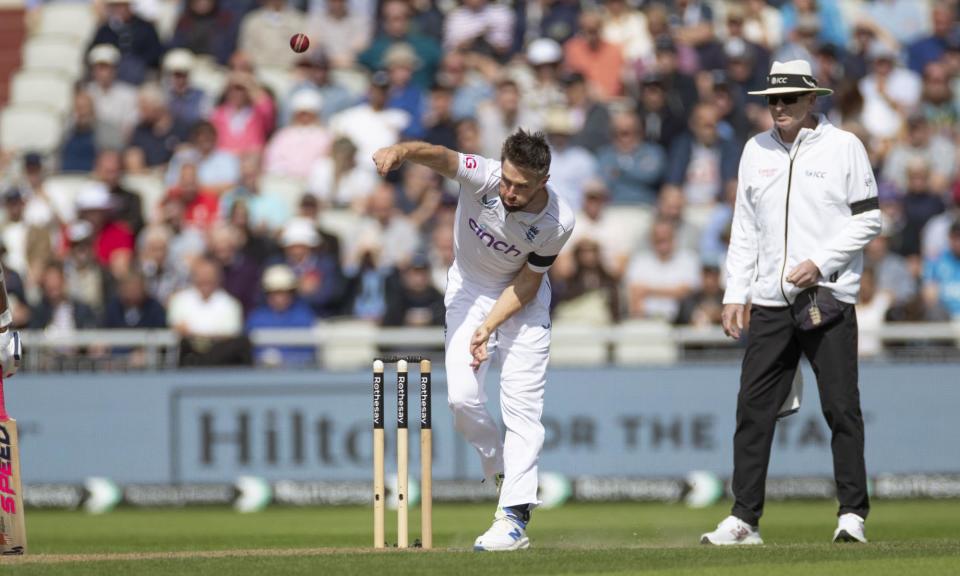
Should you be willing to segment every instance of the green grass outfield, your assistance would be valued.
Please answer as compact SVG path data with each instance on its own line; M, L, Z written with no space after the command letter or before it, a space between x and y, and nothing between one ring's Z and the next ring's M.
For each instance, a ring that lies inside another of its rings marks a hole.
M824 574L921 576L960 574L960 501L916 501L908 502L877 502L868 524L869 546L829 544L835 524L834 505L823 502L770 503L762 528L766 547L725 549L696 545L700 533L713 527L727 513L727 505L694 511L679 505L641 504L580 504L536 512L530 531L533 547L527 551L505 554L470 552L474 538L489 526L492 506L437 504L434 518L436 551L374 551L367 549L372 539L372 510L368 508L274 508L262 513L243 515L225 509L119 510L105 516L91 516L78 512L28 511L30 556L18 559L0 558L0 575L223 574L228 576L297 574L324 575L355 574L391 576L540 574L799 575L807 576ZM418 509L411 512L411 540L419 533ZM388 514L388 526L395 525L395 516Z

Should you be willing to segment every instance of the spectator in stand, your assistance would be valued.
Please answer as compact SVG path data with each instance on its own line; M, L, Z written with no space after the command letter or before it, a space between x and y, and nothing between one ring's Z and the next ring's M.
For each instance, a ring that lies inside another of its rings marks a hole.
M249 314L245 327L246 332L267 328L311 328L314 323L314 316L310 306L297 295L297 277L289 267L283 264L275 264L265 270L262 279L264 302ZM254 350L256 364L277 367L307 366L315 361L315 349L308 346L257 346Z
M572 144L572 138L576 131L573 118L569 110L564 107L549 110L545 120L545 130L551 150L550 180L558 194L562 196L573 210L577 211L581 208L583 191L586 182L597 177L597 162L593 155L584 148Z
M572 114L577 130L573 140L574 145L580 146L595 154L611 140L610 111L606 104L598 102L589 94L585 80L582 75L574 73L565 76L563 82L566 105Z
M430 244L428 248L428 257L431 267L431 281L435 288L442 293L446 293L447 279L447 273L454 260L454 237L452 221L445 225L436 224L430 235Z
M609 201L609 191L602 180L596 179L584 183L583 204L577 216L577 224L567 245L575 246L586 239L598 244L604 267L617 282L622 278L633 248L630 242L624 240L624 231L620 229L612 222L606 209ZM560 253L555 266L560 276L569 277L574 273L575 267L572 250L565 250Z
M146 290L150 297L163 304L167 303L172 295L188 285L189 278L184 269L171 265L171 255L169 251L171 232L167 227L161 224L151 224L145 228L138 238L138 244L137 257L139 265L139 273L145 282Z
M700 264L695 254L688 251L678 251L675 247L675 231L672 223L661 221L655 221L651 230L651 250L638 253L631 260L626 275L626 279L629 291L629 312L632 317L673 321L677 314L680 302L700 287Z
M372 72L382 69L384 65L384 57L387 51L393 44L402 42L410 45L416 54L421 65L414 74L412 82L426 90L432 83L442 56L440 45L433 38L417 33L410 28L410 4L404 0L386 0L381 9L382 30L377 33L369 47L358 58L359 63Z
M312 166L318 161L329 156L332 139L331 132L319 121L322 108L322 98L317 91L301 91L291 100L292 120L290 124L275 133L267 146L264 159L266 173L304 180L309 176Z
M660 75L661 81L668 99L668 107L681 117L687 117L697 101L697 91L693 78L680 70L678 55L678 49L673 39L669 36L662 36L656 39L655 64L653 71Z
M689 325L698 327L721 326L722 301L724 292L720 280L720 268L714 264L704 264L701 268L700 289L682 300L674 323L681 325Z
M400 136L405 139L417 139L422 138L424 132L423 123L423 117L426 107L426 93L418 86L412 83L412 75L419 66L419 62L415 53L411 47L404 43L396 43L389 48L384 56L383 60L389 79L387 108L396 109L406 112L410 120Z
M861 275L858 301L855 306L858 330L858 356L862 358L879 356L883 350L883 343L877 332L883 325L888 311L893 303L889 295L878 290L875 269L865 266Z
M111 291L109 274L99 263L94 252L92 242L93 229L90 223L82 219L69 225L65 234L68 245L63 261L63 270L70 299L84 304L89 307L97 318L103 317L105 303Z
M619 323L621 317L619 286L617 281L607 269L598 242L588 237L583 237L573 245L571 252L572 274L555 282L556 306L553 314L556 320L603 326Z
M219 215L219 197L211 190L201 185L198 178L198 171L195 164L184 164L181 169L181 174L177 185L169 190L163 202L177 201L183 205L183 221L185 225L207 231L217 220Z
M814 56L817 48L820 44L818 38L823 27L820 19L815 13L802 13L797 18L795 26L787 34L788 41L775 50L772 59L781 62L799 59L805 60L811 63L812 70L815 75L819 76L820 72L817 67L818 63Z
M209 233L208 245L210 258L220 266L222 285L225 291L240 302L245 313L249 313L258 303L260 292L258 285L261 273L260 265L241 251L241 237L238 230L231 224L223 222L213 226Z
M655 219L671 223L674 227L674 233L675 243L678 250L696 252L699 247L701 236L699 228L688 220L686 216L686 202L682 192L678 187L664 186L661 190L657 200Z
M369 45L372 33L370 18L366 15L351 10L347 0L328 0L324 11L315 13L307 20L306 33L329 58L333 67L339 69L348 69L353 66L359 54Z
M454 50L444 53L436 80L450 86L453 91L452 113L455 120L477 116L478 109L489 102L495 91L494 85L505 79L501 74L501 67L492 60L475 53Z
M689 205L709 205L719 200L727 189L736 187L738 165L741 147L731 136L722 135L718 129L718 111L713 103L700 103L693 109L689 124L689 131L677 137L671 146L669 154L669 165L666 177L666 184L682 189L684 197Z
M907 184L907 165L912 159L924 160L930 169L930 187L941 194L945 194L957 176L956 148L953 142L934 132L926 118L918 113L908 118L906 138L898 139L894 142L883 163L882 176L883 180L894 185L901 196L904 192Z
M898 236L897 253L909 258L919 258L921 253L921 237L923 229L932 218L946 210L942 195L931 189L930 184L930 166L925 159L915 158L908 161L906 167L906 193L902 200L902 219Z
M114 201L107 186L99 182L91 182L78 192L76 199L76 208L79 219L89 222L93 229L92 236L97 258L102 266L109 267L113 258L126 257L133 253L134 245L134 235L126 222L113 217Z
M949 233L949 248L938 257L927 262L924 271L923 297L928 308L944 310L954 320L960 319L960 219L951 226Z
M117 63L121 55L115 46L105 44L94 46L88 56L92 80L86 87L86 92L93 98L98 142L101 147L122 148L126 143L137 121L137 93L133 86L117 78Z
M512 79L505 77L497 82L494 99L483 102L477 107L476 112L478 123L481 127L482 150L484 156L494 158L499 157L503 141L525 123L524 112L520 105L520 93L517 83Z
M372 158L374 152L382 147L391 145L399 141L400 135L410 123L410 116L401 110L387 108L388 89L390 84L388 75L383 70L371 75L367 101L347 109L334 116L330 122L330 127L336 135L346 137L358 147L358 158L366 160ZM375 168L372 162L357 162L363 168L373 171Z
M518 25L515 32L516 36L548 37L562 44L568 40L576 31L577 18L581 9L579 0L541 0L535 8L533 4L527 4L525 23ZM519 11L515 9L515 19L521 22L525 21Z
M433 225L437 212L443 201L444 193L442 189L442 184L436 173L424 166L411 163L404 166L401 172L401 181L396 190L396 203L400 211L418 231L422 231Z
M624 57L630 63L641 63L644 67L652 65L654 54L653 40L650 34L646 17L643 11L636 9L625 0L608 0L602 3L605 11L603 18L603 39L620 47Z
M240 16L224 6L229 3L225 0L187 0L177 23L170 43L171 47L185 49L193 54L210 56L221 65L226 65L237 47Z
M185 215L186 211L184 199L178 195L168 195L160 205L161 223L170 231L168 265L176 270L185 277L189 277L192 265L195 260L205 254L207 248L205 231L186 222Z
M144 226L144 221L142 203L140 196L124 187L122 183L123 175L123 168L120 153L114 150L105 150L98 155L94 176L108 188L112 210L112 218L124 222L135 237Z
M124 161L128 171L137 172L166 165L172 157L176 149L189 136L189 127L179 124L171 113L163 91L155 85L145 84L139 91L139 123L133 132L129 145L124 155Z
M376 255L377 265L381 268L395 268L409 261L419 247L420 241L418 232L412 221L396 207L396 192L393 185L382 180L368 199L365 216L357 226L357 240L353 241L354 249L349 252L347 261L356 264L361 256L359 250L361 246L378 240L380 245Z
M657 144L643 141L642 132L636 113L624 112L616 115L612 118L613 143L598 152L598 171L611 193L610 198L614 204L655 204L656 198L667 159L662 148Z
M192 286L173 295L168 306L168 324L181 336L180 357L180 366L250 365L252 360L249 341L242 337L243 315L241 304L221 287L220 269L217 263L207 258L200 258L192 266Z
M293 35L304 31L305 18L302 13L289 6L285 0L260 0L261 7L243 17L240 27L238 48L248 55L256 68L274 68L285 69L293 66L299 55L290 49L289 40Z
M395 289L386 293L386 308L380 323L385 326L443 326L445 313L444 296L432 285L429 260L424 255L416 255L410 263L399 271L399 278Z
M461 0L459 7L454 9L448 14L445 22L443 47L447 50L459 49L477 52L495 57L498 61L505 62L511 54L515 21L513 12L506 6L486 0Z
M921 97L918 112L930 121L935 132L946 137L951 137L960 117L960 109L954 99L954 95L950 83L950 74L947 67L940 62L930 62L923 71Z
M728 79L734 86L740 99L744 101L754 101L755 99L749 97L748 92L756 87L764 85L765 79L762 71L769 68L769 55L761 52L762 49L758 46L750 44L742 38L736 37L731 37L723 44L724 70Z
M210 102L208 97L202 90L191 85L190 76L194 67L195 59L192 53L184 49L173 49L168 52L164 58L163 64L164 78L168 110L172 114L175 125L187 132L177 134L184 140L189 139L189 132L200 121L207 117L210 111Z
M31 308L30 315L29 328L35 330L43 330L48 338L68 335L78 330L94 329L98 327L96 316L92 310L82 302L74 301L70 299L62 265L55 261L50 261L44 268L40 280L40 300Z
M105 327L110 328L143 329L158 329L166 327L166 312L161 303L148 294L145 280L142 274L138 272L130 272L121 279L118 286L116 295L112 297L106 302Z
M479 125L476 119L472 118L465 118L460 120L456 123L457 143L457 149L464 154L482 154L481 149L480 132Z
M848 35L841 10L836 0L793 0L784 4L781 10L784 28L788 35L804 17L816 17L821 24L821 28L816 39L823 43L829 43L839 46L847 45Z
M293 87L289 90L283 102L281 124L285 125L289 123L293 115L291 104L300 92L315 92L319 94L322 102L321 119L325 124L336 114L355 104L356 98L346 88L339 84L330 75L330 63L326 55L318 50L312 50L307 56L299 58L294 74L297 80Z
M314 163L309 180L308 189L325 207L350 208L357 213L361 213L366 203L366 199L374 189L378 180L377 176L372 172L359 166L357 160L357 148L347 137L339 137L334 141L330 156L320 159Z
M873 26L887 30L899 44L906 45L926 34L930 29L930 13L926 10L920 8L915 0L881 0L865 3L862 7L863 15ZM930 4L925 1L921 6Z
M918 287L918 280L911 272L905 258L889 250L890 239L888 230L881 233L865 246L864 259L865 269L869 268L874 271L876 288L877 292L883 294L885 299L892 304L903 304L913 299L917 293Z
M89 172L93 170L99 146L94 103L90 95L84 91L77 91L74 95L74 102L71 120L66 130L60 154L60 170L64 172Z
M261 160L259 154L249 153L241 157L241 175L237 186L221 196L219 203L219 214L225 215L231 213L234 203L243 202L248 212L248 220L250 228L258 234L272 235L279 231L291 216L288 204L276 194L272 193L269 189L264 190L261 185Z
M941 0L937 0L931 7L931 16L932 30L929 36L917 40L908 46L908 65L911 70L918 74L922 73L928 64L940 60L946 51L950 34L955 30L957 17L956 4Z
M762 46L767 50L771 50L783 43L783 24L782 17L779 11L765 0L744 0L743 4L744 10L744 37L753 42Z
M240 166L237 156L231 153L217 149L218 132L215 126L210 122L202 121L195 125L192 131L190 145L176 153L168 166L165 178L166 186L174 186L179 178L182 166L188 163L197 165L199 184L219 193L232 188L240 177Z
M4 213L6 217L3 228L0 232L0 247L2 247L4 257L3 262L4 270L12 270L22 276L26 276L28 272L27 248L29 239L31 225L24 221L25 203L25 191L19 187L13 186L4 191L3 198Z
M872 137L880 139L894 139L901 129L906 118L914 111L920 100L922 86L918 75L910 70L899 66L897 62L897 54L882 43L874 42L869 49L870 73L859 82L859 89L864 99L863 119L865 127Z
M343 280L339 272L339 263L333 255L327 252L321 252L321 238L314 223L303 218L295 218L288 222L281 235L281 241L284 252L284 263L292 269L297 277L298 293L310 306L317 317L325 318L338 314L342 306Z
M670 104L676 102L668 98L665 89L663 79L659 74L650 71L642 79L638 110L639 118L644 128L643 140L656 143L666 150L677 135L685 130L683 117L678 110L671 109Z
M236 154L247 152L261 152L274 125L275 113L273 101L252 74L244 72L233 72L230 76L220 105L215 108L209 121L216 127L218 135L217 149Z
M442 81L438 81L431 86L428 106L423 119L423 123L425 131L424 140L429 143L453 149L456 143L456 136L455 123L453 115L453 86Z
M313 223L319 239L319 244L317 252L321 259L330 259L335 265L338 277L342 277L340 241L339 237L316 223L320 221L321 207L315 196L307 192L300 198L296 219Z
M146 79L148 72L158 70L164 49L153 24L135 14L130 0L106 0L106 20L96 32L90 46L109 45L118 50L117 77L124 82L139 85Z
M576 36L567 41L564 47L565 56L564 61L566 69L583 74L588 83L588 87L599 101L605 102L623 95L623 82L622 77L625 67L625 60L620 46L604 40L602 36L603 18L599 11L591 10L582 13L579 19L579 29Z
M529 114L529 129L539 129L543 124L546 112L551 108L566 105L566 98L564 92L564 87L560 82L560 70L563 60L563 51L560 45L553 40L546 38L539 38L529 44L526 51L527 62L533 70L534 75L533 82L525 86L522 95L521 108Z
M717 68L720 62L714 31L714 16L712 6L703 0L674 0L669 7L669 22L672 30L672 34L678 43L694 49L699 63L703 68L708 70Z

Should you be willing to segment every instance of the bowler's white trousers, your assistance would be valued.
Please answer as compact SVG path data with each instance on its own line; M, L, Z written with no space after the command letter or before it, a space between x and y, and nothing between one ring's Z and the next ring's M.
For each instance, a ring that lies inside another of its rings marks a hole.
M488 343L489 358L475 372L471 366L470 341L474 332L482 323L500 294L471 288L454 267L450 270L445 298L446 314L445 358L449 403L457 430L479 453L486 479L492 479L496 473L504 472L504 479L498 504L502 507L527 504L537 506L538 461L545 434L541 419L550 342L549 287L545 279L537 297L499 327ZM505 436L501 437L497 423L486 408L485 377L492 361L501 366L500 400Z

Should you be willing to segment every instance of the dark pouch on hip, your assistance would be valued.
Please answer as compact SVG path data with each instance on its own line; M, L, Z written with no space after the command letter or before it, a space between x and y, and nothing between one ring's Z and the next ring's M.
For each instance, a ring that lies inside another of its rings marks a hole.
M799 294L792 305L793 317L796 328L802 331L814 331L829 326L841 318L845 309L849 305L836 299L828 288L816 286L805 290Z

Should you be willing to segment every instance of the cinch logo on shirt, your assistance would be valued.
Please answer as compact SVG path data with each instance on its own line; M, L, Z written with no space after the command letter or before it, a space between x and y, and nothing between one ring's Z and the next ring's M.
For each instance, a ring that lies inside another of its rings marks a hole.
M504 241L496 239L492 234L488 232L471 217L469 223L470 228L479 239L489 248L503 253L508 256L521 256L521 252L512 244L509 245Z
M464 164L465 168L473 170L477 167L477 163L476 159L472 156L465 156L464 160Z

